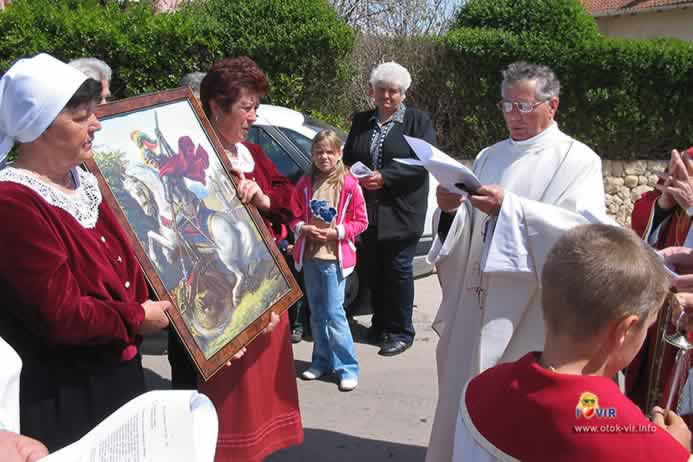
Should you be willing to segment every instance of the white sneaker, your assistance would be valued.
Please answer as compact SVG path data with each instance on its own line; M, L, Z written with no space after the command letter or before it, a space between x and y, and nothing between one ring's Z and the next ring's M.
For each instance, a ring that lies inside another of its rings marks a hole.
M345 392L351 391L355 389L358 385L358 380L355 378L344 378L346 379L341 379L339 385L339 390Z
M320 377L325 374L323 372L311 367L302 372L301 377L302 379L309 380L314 380Z

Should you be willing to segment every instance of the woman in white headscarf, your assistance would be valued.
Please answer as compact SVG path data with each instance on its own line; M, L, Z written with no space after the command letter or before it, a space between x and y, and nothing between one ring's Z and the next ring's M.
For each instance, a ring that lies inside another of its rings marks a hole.
M52 451L77 440L117 408L144 391L144 380L138 348L141 334L165 327L168 323L165 313L168 303L148 301L148 287L126 235L102 197L95 177L79 168L80 164L91 156L93 134L101 128L94 111L100 96L101 84L49 55L42 54L16 62L0 79L0 160L4 160L13 144L19 144L16 161L0 171L0 216L4 217L0 232L0 335L19 355L23 363L20 382L20 420L22 433L42 441Z

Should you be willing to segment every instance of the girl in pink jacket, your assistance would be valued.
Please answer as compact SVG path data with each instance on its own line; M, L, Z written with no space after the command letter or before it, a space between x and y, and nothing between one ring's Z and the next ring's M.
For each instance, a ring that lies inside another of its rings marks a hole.
M325 374L334 372L339 377L339 390L352 391L358 384L359 368L352 337L343 306L346 277L353 271L356 261L355 237L366 229L368 225L365 203L358 181L349 174L342 161L342 143L333 130L323 130L314 137L312 148L313 167L310 174L301 178L295 189L302 211L300 220L294 220L291 225L297 238L294 250L295 265L297 270L303 269L306 295L311 309L311 325L314 342L311 366L300 375L305 380L313 380Z

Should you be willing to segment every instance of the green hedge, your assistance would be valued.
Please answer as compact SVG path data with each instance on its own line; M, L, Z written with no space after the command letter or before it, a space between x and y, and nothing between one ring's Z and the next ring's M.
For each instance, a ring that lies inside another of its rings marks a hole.
M272 84L268 102L295 107L319 108L331 85L337 84L340 67L353 46L353 32L324 0L246 0L242 1L212 0L197 2L174 13L155 15L147 2L131 3L124 9L112 1L103 6L97 0L15 0L0 16L0 69L5 70L18 58L44 51L64 60L85 56L96 56L109 63L114 71L112 91L117 98L132 96L177 86L182 75L192 71L207 69L214 61L223 57L245 54L255 59L267 73Z
M498 29L515 34L530 34L534 36L541 36L551 40L559 40L563 43L576 43L599 38L600 33L595 22L591 16L586 13L580 2L572 0L517 0L481 1L471 0L458 13L453 29L461 27L472 28Z
M604 158L619 159L667 158L670 149L693 145L693 44L676 40L638 40L610 39L597 34L595 22L582 8L577 0L470 0L460 11L455 28L442 40L443 56L436 59L444 66L428 78L446 80L447 96L454 111L438 123L445 147L462 157L473 157L481 148L508 136L502 117L494 105L500 98L501 70L513 61L522 60L548 65L557 73L562 85L560 106L557 118L562 130L589 145Z

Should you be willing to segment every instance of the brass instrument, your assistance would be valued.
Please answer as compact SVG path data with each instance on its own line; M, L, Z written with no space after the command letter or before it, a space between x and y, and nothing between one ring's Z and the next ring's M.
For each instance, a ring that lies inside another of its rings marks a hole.
M689 341L687 334L687 316L673 292L671 292L658 318L656 329L656 344L651 356L652 360L648 374L648 385L645 411L648 415L654 406L659 405L667 410L672 409L676 412L681 393L687 377L693 343ZM676 351L673 366L673 378L667 392L665 401L661 401L670 375L662 377L662 364L667 359L673 355Z

